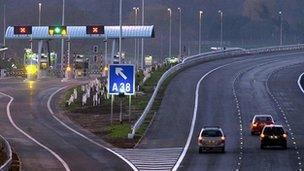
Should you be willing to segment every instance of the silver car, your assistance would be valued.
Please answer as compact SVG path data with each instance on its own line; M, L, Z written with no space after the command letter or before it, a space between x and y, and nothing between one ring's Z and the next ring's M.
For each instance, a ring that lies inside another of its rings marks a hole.
M221 152L225 152L225 136L221 128L216 126L212 126L208 127L203 127L199 134L198 139L199 153L202 153L203 151L214 150L220 150Z

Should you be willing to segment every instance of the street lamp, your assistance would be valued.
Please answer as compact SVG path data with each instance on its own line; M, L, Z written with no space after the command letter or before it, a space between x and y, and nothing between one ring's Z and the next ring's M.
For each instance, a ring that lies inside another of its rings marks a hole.
M220 39L220 47L224 46L223 45L223 13L220 9L218 12L220 14L221 26Z
M202 42L201 44L202 30L202 23L203 11L199 11L199 55L201 52L201 48Z
M39 23L39 26L41 26L41 17L42 7L42 3L40 3L38 4L39 10L39 16L38 14L39 18L39 22L38 20Z
M119 11L119 22L120 28L119 43L119 63L123 62L122 61L121 59L122 49L122 0L120 0L120 3L119 8L120 6Z
M138 62L137 49L138 49L137 44L138 39L136 37L135 40L135 50L134 55L136 66L138 66ZM139 25L138 24L138 14L139 8L137 7L133 7L134 12L135 16L135 26Z
M169 15L169 21L170 19L169 24L170 22L169 26L170 24L169 28L170 26L169 31L170 29L169 34L169 58L171 58L172 48L171 50L172 47L171 42L172 44L171 40L172 36L172 11L169 7L168 9Z
M282 47L283 43L283 16L281 15L283 15L282 11L278 11L280 12L278 13L280 16L280 44Z
M64 39L61 39L61 71L65 70L64 69L63 67L64 57ZM62 24L61 22L62 26L64 26L65 22L65 0L62 0Z
M6 46L5 32L6 28L6 4L4 0L3 11L3 31L4 29L3 34L3 45ZM5 54L2 56L5 57Z
M182 10L179 6L178 8L179 14L180 19L179 17L179 58L181 58L182 54L182 46L181 48L182 44L181 46L182 42L182 30L181 32L182 28Z
M141 57L141 69L144 69L144 40L142 37L142 41L141 52L142 52ZM144 26L145 16L145 0L142 0L142 26Z

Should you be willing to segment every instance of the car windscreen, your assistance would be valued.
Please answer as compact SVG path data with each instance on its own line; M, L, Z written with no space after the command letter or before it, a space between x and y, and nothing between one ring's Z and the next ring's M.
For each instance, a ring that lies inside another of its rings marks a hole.
M203 137L218 137L222 136L222 134L220 130L215 130L209 129L211 130L204 130L201 135Z
M256 117L255 120L257 122L271 122L272 120L272 118L270 117Z
M266 127L263 133L267 135L280 135L284 134L284 131L282 127Z

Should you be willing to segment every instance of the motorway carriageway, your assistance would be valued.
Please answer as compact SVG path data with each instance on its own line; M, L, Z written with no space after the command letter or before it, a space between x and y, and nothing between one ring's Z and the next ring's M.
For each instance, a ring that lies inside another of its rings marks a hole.
M303 53L299 52L291 53L275 53L264 55L248 56L212 61L195 66L181 72L170 83L160 108L146 136L135 150L129 150L115 149L111 152L105 148L106 144L95 136L76 125L66 118L57 113L53 100L50 104L57 119L52 114L48 108L48 103L50 96L59 89L65 86L70 86L74 83L62 83L58 80L48 80L35 84L35 88L31 89L24 83L4 81L0 82L0 92L3 92L0 99L0 118L1 132L11 143L21 158L25 170L130 170L135 169L169 170L173 168L181 170L302 170L303 138L303 130L302 123L304 115L302 116L304 96L298 87L297 81L298 77L303 71ZM255 114L271 114L278 124L282 124L289 133L288 150L270 149L261 151L258 136L251 136L249 129L250 121ZM222 127L226 135L226 154L216 153L198 154L197 135L203 125L218 125ZM15 128L19 127L22 131Z

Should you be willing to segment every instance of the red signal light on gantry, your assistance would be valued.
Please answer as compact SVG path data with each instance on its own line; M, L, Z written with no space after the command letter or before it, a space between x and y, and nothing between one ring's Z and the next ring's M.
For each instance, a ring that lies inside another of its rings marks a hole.
M89 34L104 34L104 26L98 25L94 25L96 26L86 26L86 33Z
M14 34L17 35L23 35L32 34L32 26L14 26Z

